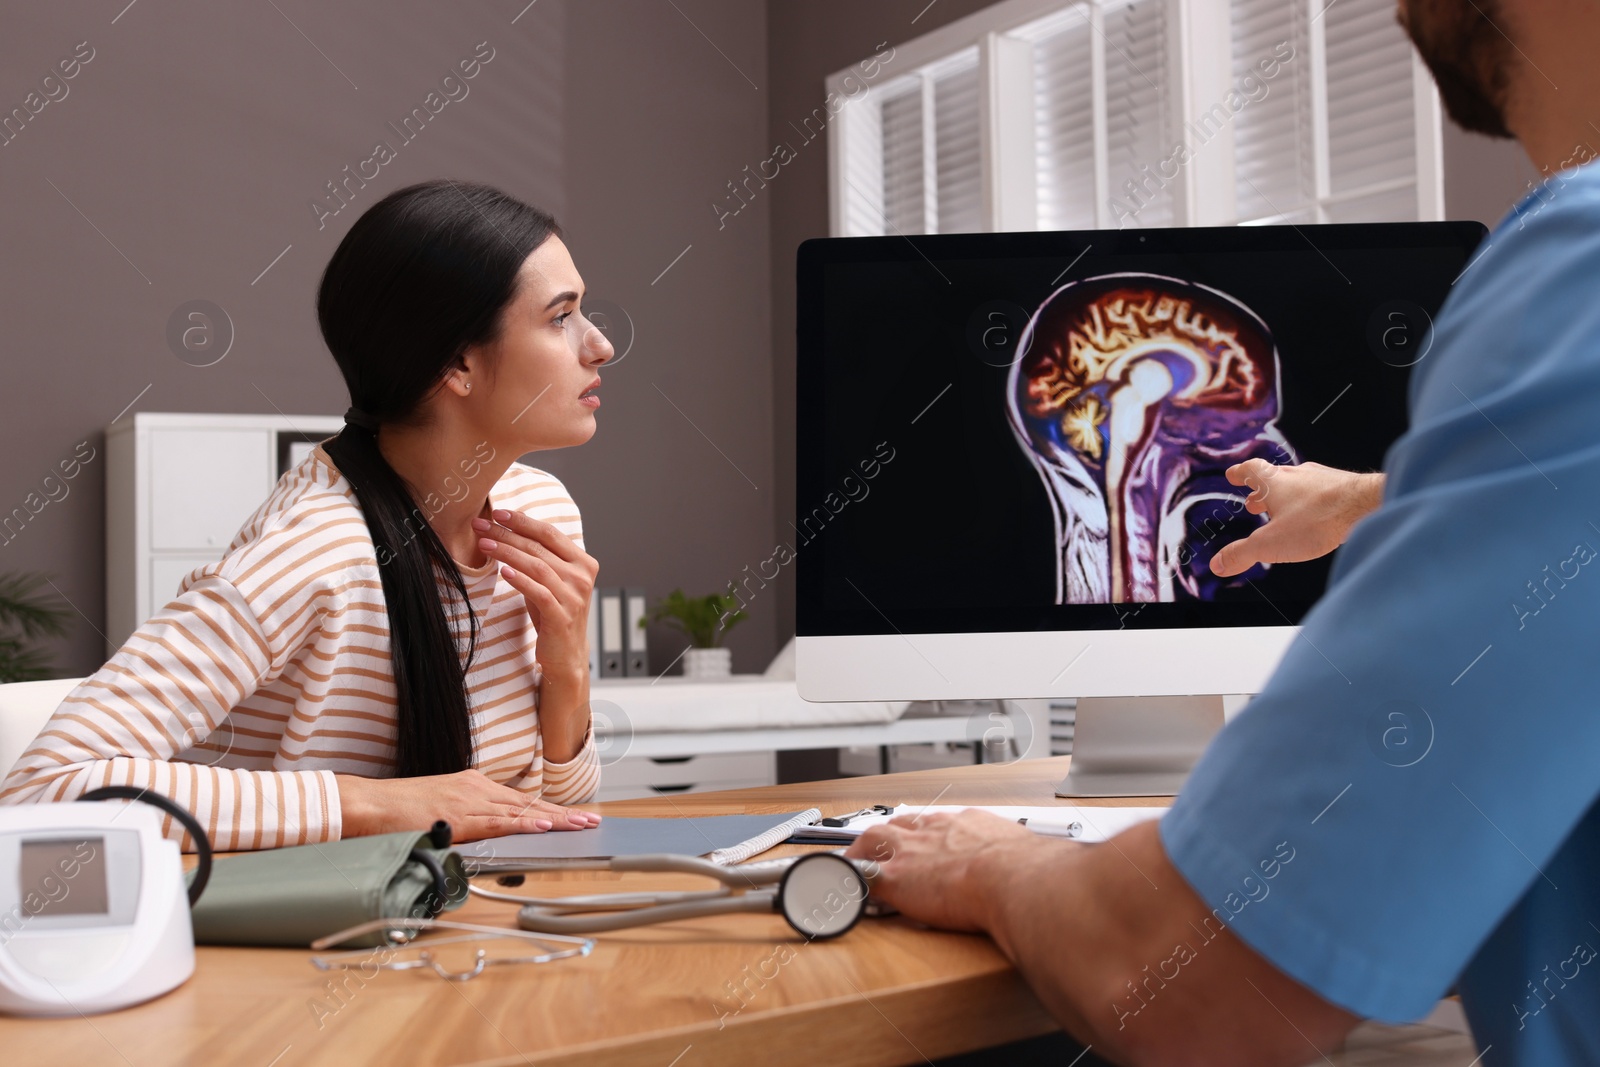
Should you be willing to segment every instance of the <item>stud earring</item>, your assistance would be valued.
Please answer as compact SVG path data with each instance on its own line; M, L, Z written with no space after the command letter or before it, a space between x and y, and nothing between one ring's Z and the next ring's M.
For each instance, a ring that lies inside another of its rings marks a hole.
M470 392L472 387L471 381L464 383L464 391Z

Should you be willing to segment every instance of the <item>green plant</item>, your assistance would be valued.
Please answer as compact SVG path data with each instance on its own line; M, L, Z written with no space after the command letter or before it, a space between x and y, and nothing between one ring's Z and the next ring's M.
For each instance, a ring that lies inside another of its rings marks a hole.
M34 680L50 677L53 670L47 657L30 643L41 638L65 636L70 615L60 598L41 592L48 580L41 574L0 574L0 683Z
M648 618L640 618L638 626L643 629L648 622L661 621L686 634L695 648L708 649L718 647L722 635L747 616L742 610L737 610L738 599L730 594L711 594L701 597L687 597L680 588L675 590L658 603Z

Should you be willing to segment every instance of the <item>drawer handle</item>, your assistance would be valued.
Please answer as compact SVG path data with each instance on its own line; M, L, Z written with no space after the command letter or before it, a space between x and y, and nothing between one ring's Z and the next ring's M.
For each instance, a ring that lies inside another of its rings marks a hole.
M653 785L649 787L655 792L659 794L674 793L681 793L686 792L693 788L693 784L685 784L681 785Z
M679 764L686 763L696 757L690 756L682 756L678 757L650 757L651 762L658 764Z

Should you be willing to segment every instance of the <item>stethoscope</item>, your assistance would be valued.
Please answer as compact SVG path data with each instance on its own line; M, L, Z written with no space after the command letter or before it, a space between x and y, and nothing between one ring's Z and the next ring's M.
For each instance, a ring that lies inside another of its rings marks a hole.
M871 860L852 861L837 853L827 852L740 866L722 866L692 855L653 854L565 864L560 868L620 872L668 872L701 875L723 883L719 889L700 891L617 893L539 898L469 886L471 894L490 900L519 904L517 925L527 931L567 935L599 933L677 920L735 913L779 913L797 933L810 940L828 940L848 932L863 915L889 914L893 910L868 897L879 866Z

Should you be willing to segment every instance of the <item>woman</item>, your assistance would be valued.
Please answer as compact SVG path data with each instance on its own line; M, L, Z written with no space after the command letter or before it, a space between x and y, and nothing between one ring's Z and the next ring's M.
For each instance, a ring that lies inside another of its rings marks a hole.
M374 205L353 225L326 267L318 298L318 323L352 395L344 429L284 476L219 561L191 572L173 601L138 629L108 663L71 693L0 787L2 802L62 801L104 784L132 784L165 794L195 813L220 850L265 848L451 823L458 840L595 825L600 816L563 806L593 798L600 775L590 728L587 614L598 565L584 550L578 510L556 477L513 461L531 451L580 445L595 433L597 370L614 352L579 310L584 287L552 218L489 187L441 179L401 189Z

